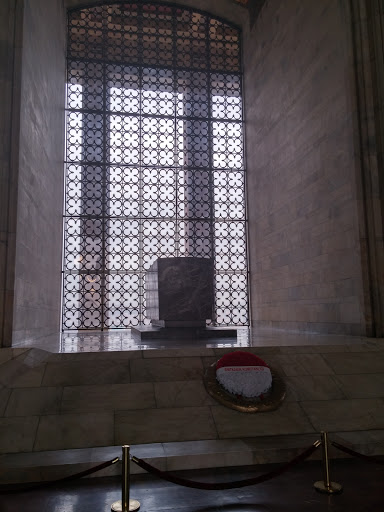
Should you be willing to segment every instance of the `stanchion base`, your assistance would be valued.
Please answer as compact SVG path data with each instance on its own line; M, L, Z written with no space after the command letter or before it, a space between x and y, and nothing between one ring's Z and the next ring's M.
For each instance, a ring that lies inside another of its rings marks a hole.
M321 493L332 494L337 494L341 493L343 489L341 485L337 483L333 482L330 482L330 486L328 488L325 484L324 481L318 481L314 483L314 486L317 491Z
M140 502L134 499L130 499L129 502L129 512L137 511L140 507ZM120 500L115 502L111 505L111 511L114 512L124 512L122 506L122 501Z

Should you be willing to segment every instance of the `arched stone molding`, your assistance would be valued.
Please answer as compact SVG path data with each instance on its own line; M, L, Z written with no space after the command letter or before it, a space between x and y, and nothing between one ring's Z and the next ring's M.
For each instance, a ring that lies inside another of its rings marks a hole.
M248 19L248 14L246 10L231 0L173 0L171 3L206 11L215 16L217 16L236 24L244 29L247 27ZM109 3L114 4L113 0L109 2L105 0L88 1L84 0L64 0L64 6L68 9L86 7Z

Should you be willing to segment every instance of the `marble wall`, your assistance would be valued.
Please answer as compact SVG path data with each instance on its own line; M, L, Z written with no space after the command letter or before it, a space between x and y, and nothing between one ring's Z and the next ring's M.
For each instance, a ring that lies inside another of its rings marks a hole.
M1 4L1 25L2 50L0 60L2 66L1 85L1 103L4 116L1 121L1 163L2 167L0 201L1 242L0 255L0 347L35 339L58 331L60 323L60 307L63 183L65 72L65 13L61 1L30 0L18 1L7 0Z
M353 18L352 27L352 35L355 52L355 73L358 119L359 117L358 140L356 147L356 155L359 164L356 169L357 198L359 213L360 248L365 269L364 282L365 320L372 336L384 337L384 174L384 46L384 3L380 0L352 0L351 5Z
M0 281L0 346L10 346L12 338L13 304L14 296L15 256L17 183L18 171L18 146L20 121L21 52L23 15L22 4L13 0L4 0L0 5L0 141Z
M65 15L61 1L28 0L24 2L24 28L23 35L18 185L13 328L13 345L57 332L60 325L61 283L61 256L62 234L64 130L65 82Z
M267 0L245 44L244 60L245 78L247 165L248 173L249 225L252 313L254 325L266 325L281 328L352 334L373 333L366 313L371 308L365 299L365 281L367 269L360 243L359 207L357 197L356 172L361 172L360 160L356 157L358 132L351 15L349 2L328 0L289 1Z

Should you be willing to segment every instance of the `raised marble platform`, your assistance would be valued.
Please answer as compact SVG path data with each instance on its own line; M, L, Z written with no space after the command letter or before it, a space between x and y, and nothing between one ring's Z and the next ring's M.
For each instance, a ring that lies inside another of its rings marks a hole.
M0 349L0 454L1 479L20 461L46 456L48 461L53 459L49 452L60 452L60 456L82 449L92 456L78 463L92 465L96 456L108 461L108 447L118 447L123 444L152 446L160 444L164 455L153 457L167 464L166 448L179 446L183 456L172 456L172 464L202 464L222 467L228 457L229 465L243 465L251 462L249 446L258 446L257 451L268 435L270 446L292 436L300 441L318 437L319 430L326 430L348 440L358 449L372 450L376 454L384 454L384 340L365 340L343 339L343 343L330 345L264 346L242 348L260 356L277 369L286 381L288 391L286 400L278 410L268 413L249 415L228 409L216 402L206 393L202 378L205 368L235 347L219 348L202 346L170 349L69 353L52 353L36 348ZM59 462L50 470L31 470L33 474L47 474L65 464ZM263 462L277 462L283 452L276 449L274 459ZM31 462L33 468L49 467L48 463Z

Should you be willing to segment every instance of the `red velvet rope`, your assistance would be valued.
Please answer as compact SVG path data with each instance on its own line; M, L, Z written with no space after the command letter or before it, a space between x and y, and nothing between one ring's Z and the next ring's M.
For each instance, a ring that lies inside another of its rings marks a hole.
M28 487L23 488L3 489L5 490L0 489L0 494L12 494L25 492L47 488L57 484L82 478L83 477L89 475L106 468L118 462L120 460L117 456L116 458L93 467L78 473L59 479L55 480L32 485Z
M355 451L340 444L336 442L331 442L332 445L338 449L346 453L366 461L378 464L384 465L384 460L381 460L373 456L368 456Z
M178 485L197 489L208 490L223 490L243 487L261 483L280 475L295 465L309 457L321 444L318 440L315 443L290 461L275 469L269 472L259 476L234 482L214 483L208 483L193 481L179 477L172 473L162 471L152 466L141 459L134 457L131 460L146 471L155 475L162 479Z

